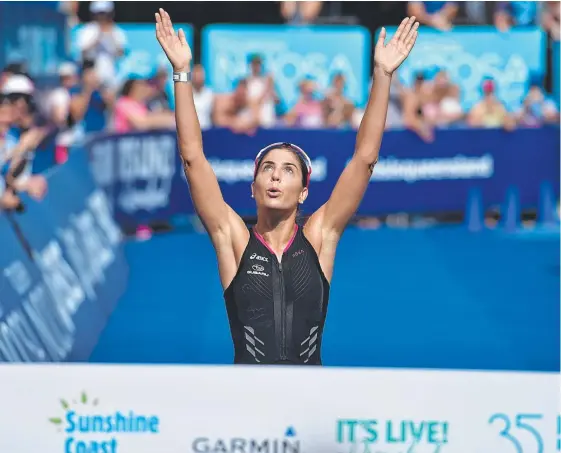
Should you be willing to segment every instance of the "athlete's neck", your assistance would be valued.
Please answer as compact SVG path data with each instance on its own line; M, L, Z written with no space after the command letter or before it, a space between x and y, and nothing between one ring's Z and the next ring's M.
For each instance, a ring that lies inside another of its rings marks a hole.
M296 222L296 212L287 217L266 215L258 215L257 223L254 227L255 231L260 234L270 247L274 250L277 255L281 255L286 246L291 240L293 236Z

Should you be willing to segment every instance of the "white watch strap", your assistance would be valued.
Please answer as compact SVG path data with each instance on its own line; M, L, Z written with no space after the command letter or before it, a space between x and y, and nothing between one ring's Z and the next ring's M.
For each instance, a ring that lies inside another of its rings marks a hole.
M176 82L190 82L191 80L191 72L174 72L173 75L173 81Z

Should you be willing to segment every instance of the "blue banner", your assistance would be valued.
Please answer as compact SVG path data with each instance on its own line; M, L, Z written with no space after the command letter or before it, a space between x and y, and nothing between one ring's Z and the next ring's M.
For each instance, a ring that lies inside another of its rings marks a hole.
M51 171L48 177L49 192L43 201L37 202L24 196L25 213L12 216L12 226L19 234L19 239L7 231L5 217L0 224L0 247L5 271L1 301L4 309L4 297L9 301L9 311L4 312L7 320L11 317L27 319L30 324L26 328L27 337L21 339L13 328L0 331L0 344L13 344L18 337L29 348L28 356L0 353L3 359L9 361L15 360L86 361L126 285L128 273L122 249L121 234L113 219L105 194L99 189L95 188L84 152L72 155L68 163ZM43 344L43 353L37 340Z
M346 94L359 106L364 105L367 99L367 89L370 76L371 40L369 32L361 27L316 26L308 27L245 25L209 25L202 30L202 61L206 70L209 85L218 92L231 91L236 81L240 78L248 75L248 57L254 53L263 56L265 71L272 74L280 96L288 109L299 99L298 84L304 77L312 77L323 91L329 84L334 73L343 73L347 81Z
M0 2L0 35L1 39L0 50L0 68L11 62L25 62L31 76L39 83L57 80L57 72L59 64L66 58L65 45L66 16L56 9L57 2L35 2L31 5L29 2L17 1L15 2Z
M170 100L173 104L173 82L171 78L171 67L156 38L155 31L155 24L125 23L117 25L123 30L127 40L125 54L122 58L118 59L117 68L117 82L122 83L129 75L136 75L144 77L150 77L155 74L158 67L165 67L169 72L169 78L168 95L170 95ZM72 45L71 52L73 58L79 61L81 57L77 39L78 34L83 25L78 25L73 28L71 32L71 41ZM179 23L173 25L176 31L182 28L185 33L189 45L193 48L193 30L191 24Z
M522 207L537 207L541 182L550 181L559 196L559 128L553 127L540 129L523 129L508 133L502 130L437 130L435 142L428 144L409 131L390 131L385 134L378 164L359 210L358 215L373 215L401 212L424 213L464 211L471 188L480 188L484 207L489 207L503 203L511 186L518 186ZM179 214L194 214L193 208L176 148L175 132L162 132L100 137L92 141L88 146L97 181L109 195L117 219L128 226L152 220L163 220ZM304 212L312 212L325 202L354 150L356 133L349 131L260 130L255 136L236 135L225 129L203 131L205 152L218 178L226 201L241 215L255 215L255 206L250 194L254 159L258 150L270 143L282 141L294 142L306 150L313 162L312 184L309 196L303 207Z
M558 107L560 106L560 99L561 95L560 86L561 71L560 50L560 41L553 41L552 46L552 61L553 69L552 67L553 81L553 92L555 101Z
M527 91L529 80L534 76L544 76L546 69L546 35L541 29L532 27L516 28L504 33L497 31L495 27L486 27L456 26L452 31L442 32L426 27L422 27L414 49L399 70L400 80L409 87L418 72L433 73L437 68L446 69L453 81L460 86L463 107L467 110L482 97L481 82L485 77L492 77L497 83L498 95L505 103L509 111L519 107ZM396 27L388 27L387 32L390 37L395 33Z

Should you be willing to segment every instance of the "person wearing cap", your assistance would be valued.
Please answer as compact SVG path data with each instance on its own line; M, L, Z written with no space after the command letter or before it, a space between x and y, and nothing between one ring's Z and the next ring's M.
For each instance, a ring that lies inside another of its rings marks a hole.
M123 55L127 41L124 31L114 23L114 3L110 1L95 1L90 4L90 11L93 21L84 26L79 32L77 38L78 46L81 52L83 61L90 60L95 61L95 68L100 79L101 84L113 87L116 82L116 60Z
M375 79L363 119L357 135L355 151L326 203L301 226L296 221L299 208L307 199L312 171L311 160L299 146L289 143L274 143L263 148L256 156L253 182L248 191L255 200L257 209L257 223L249 230L240 216L224 201L218 181L203 151L202 136L195 109L189 71L192 53L182 30L175 34L169 14L162 9L156 15L156 35L174 70L178 145L194 206L215 247L235 352L234 364L274 364L321 365L321 347L337 244L347 224L354 215L368 186L378 156L385 125L392 75L409 54L416 40L418 25L414 17L404 19L392 39L385 44L386 31L382 29L375 50Z
M467 120L468 125L473 127L490 128L500 128L511 129L515 127L515 121L508 112L503 103L496 95L496 84L493 78L484 78L481 84L481 90L483 94L482 100L473 106L468 115Z

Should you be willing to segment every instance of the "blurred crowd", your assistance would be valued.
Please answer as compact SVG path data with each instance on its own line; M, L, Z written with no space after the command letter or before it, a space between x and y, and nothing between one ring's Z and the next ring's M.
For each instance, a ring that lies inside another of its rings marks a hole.
M89 4L91 22L86 23L76 37L81 58L60 64L58 87L40 97L24 62L14 62L3 69L0 77L0 209L22 209L17 193L23 192L40 199L46 191L45 178L31 173L33 158L45 143L51 143L55 150L54 157L58 164L65 162L69 147L91 134L107 131L118 133L174 127L174 116L168 93L169 71L168 67L156 67L150 76L131 75L124 83L117 83L116 69L127 45L127 36L114 20L114 3L109 1L96 1ZM328 89L321 90L314 78L305 78L298 82L299 98L293 106L286 107L279 96L273 74L267 72L264 56L256 54L248 58L246 76L238 80L233 92L216 94L206 83L204 67L197 63L191 71L195 105L202 128L225 127L239 133L251 134L258 128L288 127L307 128L358 128L364 112L345 95L346 81L342 73L333 74ZM544 91L542 81L536 78L531 84L519 111L508 111L496 94L495 80L488 78L481 82L482 99L467 111L461 106L460 89L443 69L433 68L430 73L418 73L411 87L402 86L397 76L393 79L386 125L388 129L407 128L414 131L424 140L430 142L436 127L480 127L514 129L518 126L530 127L559 122L559 107ZM409 2L406 9L423 24L444 31L452 29L456 23L494 24L501 32L514 26L541 25L552 39L559 39L559 2L460 2ZM336 13L330 9L329 2L307 1L301 2L283 1L279 13L288 24L326 23ZM76 2L63 2L71 24L77 23Z

